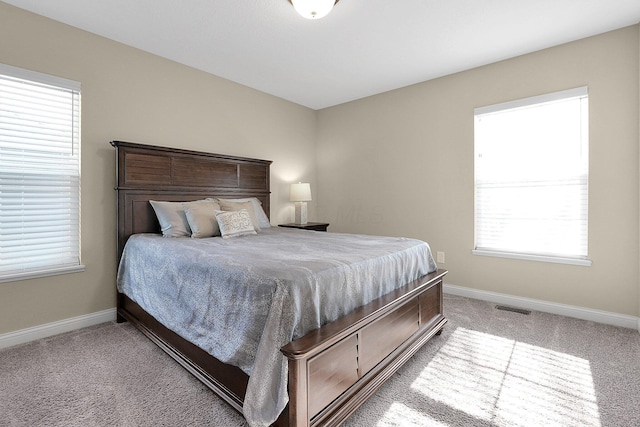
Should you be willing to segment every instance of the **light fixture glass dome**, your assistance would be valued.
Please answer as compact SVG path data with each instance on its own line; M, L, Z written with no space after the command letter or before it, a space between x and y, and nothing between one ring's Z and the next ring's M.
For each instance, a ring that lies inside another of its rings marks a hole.
M335 0L290 0L296 11L302 16L308 19L317 19L321 18L325 16L330 12L337 1Z

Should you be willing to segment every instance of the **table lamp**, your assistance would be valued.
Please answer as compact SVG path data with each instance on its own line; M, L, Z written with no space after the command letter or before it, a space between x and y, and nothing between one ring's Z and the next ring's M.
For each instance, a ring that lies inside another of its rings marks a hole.
M298 183L291 184L290 189L290 201L295 202L295 223L300 224L307 224L307 202L312 200L310 187L310 183L302 183L300 182Z

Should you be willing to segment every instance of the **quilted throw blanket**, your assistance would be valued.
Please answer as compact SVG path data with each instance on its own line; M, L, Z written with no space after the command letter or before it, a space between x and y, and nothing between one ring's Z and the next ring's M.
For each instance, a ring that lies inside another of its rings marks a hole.
M164 238L159 235L145 234L133 235L128 239L120 264L117 279L118 290L128 296L165 326L222 361L239 367L250 376L243 408L244 415L251 426L267 426L274 422L287 403L287 363L279 349L289 342L423 275L436 270L436 266L427 243L416 239L318 232L273 227L261 230L259 234L227 239L218 237L198 239L186 238Z

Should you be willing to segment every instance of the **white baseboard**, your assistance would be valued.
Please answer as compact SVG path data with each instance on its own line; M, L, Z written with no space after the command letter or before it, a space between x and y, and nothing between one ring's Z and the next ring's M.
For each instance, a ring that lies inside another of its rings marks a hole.
M586 308L521 297L514 296L462 287L449 284L443 284L443 291L448 294L457 295L511 306L521 308L555 314L627 328L637 329L640 334L640 318L632 316Z
M106 310L46 324L20 330L0 335L0 349L11 347L16 345L59 334L106 322L113 321L116 319L116 309L112 308Z
M574 306L491 292L462 287L445 283L443 289L446 294L456 295L522 308L566 316L623 327L640 330L640 317L631 316ZM20 344L102 323L116 320L116 308L106 310L25 329L0 335L0 349L11 347Z

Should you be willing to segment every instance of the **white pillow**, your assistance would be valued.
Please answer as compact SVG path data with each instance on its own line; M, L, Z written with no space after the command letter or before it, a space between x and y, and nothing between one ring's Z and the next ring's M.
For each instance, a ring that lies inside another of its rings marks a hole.
M262 203L258 198L254 197L249 198L229 199L214 199L219 202L223 200L230 202L246 202L250 201L253 205L253 210L257 220L260 228L270 228L271 226L269 219L262 207Z
M163 237L178 237L191 236L191 231L184 210L193 205L204 202L211 203L211 200L202 200L191 202L175 202L157 201L149 200L159 221Z
M254 206L251 201L241 202L230 201L225 199L217 199L222 211L235 211L246 210L250 217L256 231L260 231L260 224L256 216Z
M185 215L191 231L191 238L200 238L211 237L220 235L220 231L216 217L215 212L221 209L218 203L211 201L212 202L194 204L185 209Z
M249 212L245 209L237 211L216 211L216 216L221 234L224 239L247 235L257 234L250 217Z

